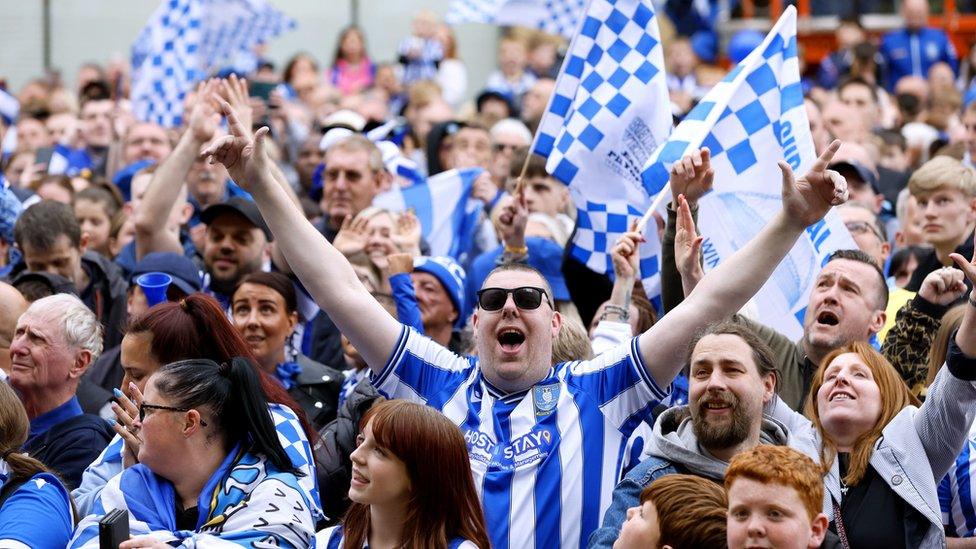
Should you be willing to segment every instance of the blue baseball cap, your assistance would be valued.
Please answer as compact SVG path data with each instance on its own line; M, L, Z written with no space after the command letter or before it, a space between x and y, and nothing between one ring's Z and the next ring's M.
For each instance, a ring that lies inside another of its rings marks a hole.
M126 201L131 201L131 182L133 177L140 171L156 163L151 160L139 160L120 169L114 176L112 182L120 191Z
M161 272L169 275L174 279L172 283L185 293L190 294L202 291L202 278L200 270L194 262L183 255L169 252L154 252L147 255L137 262L130 276L129 281L130 287L140 275L152 272Z
M448 295L458 313L457 326L463 326L464 322L465 302L464 294L466 274L463 268L451 258L443 256L435 257L419 257L414 260L414 271L426 272L437 278Z

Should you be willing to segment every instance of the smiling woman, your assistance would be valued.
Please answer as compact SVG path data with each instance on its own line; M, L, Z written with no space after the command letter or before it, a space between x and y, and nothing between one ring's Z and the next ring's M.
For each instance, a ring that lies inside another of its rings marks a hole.
M317 546L329 549L371 547L428 547L434 549L486 549L490 547L481 507L475 491L465 440L457 426L438 411L423 405L402 400L391 400L372 406L362 418L358 446L352 454L352 479L348 495L353 502L341 525L324 530L316 536Z
M260 367L282 385L301 407L315 428L319 429L335 419L344 376L341 372L312 360L287 344L299 320L296 292L292 282L288 277L279 273L258 272L246 276L238 286L233 295L231 308L234 325L250 348Z

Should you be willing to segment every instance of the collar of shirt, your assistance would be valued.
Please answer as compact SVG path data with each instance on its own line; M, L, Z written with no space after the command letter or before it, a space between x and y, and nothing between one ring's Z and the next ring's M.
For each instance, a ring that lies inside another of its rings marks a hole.
M30 431L29 438L32 439L43 434L54 426L74 417L83 414L82 409L76 396L72 396L67 402L37 417L30 421Z

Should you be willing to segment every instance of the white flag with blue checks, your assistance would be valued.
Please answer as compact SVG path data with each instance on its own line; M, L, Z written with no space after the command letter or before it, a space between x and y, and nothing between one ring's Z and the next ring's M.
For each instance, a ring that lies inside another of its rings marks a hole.
M454 0L449 7L446 20L450 25L470 22L503 25L515 25L539 29L550 34L571 38L578 25L579 19L584 10L587 0Z
M646 189L641 176L641 169L659 143L666 139L671 129L670 102L666 86L662 47L653 3L649 0L592 0L570 46L549 105L540 123L533 152L547 158L547 171L568 186L578 211L577 227L571 252L574 257L599 273L613 272L609 250L630 224L648 209L657 189ZM659 296L659 242L655 235L641 246L641 271L649 297Z
M180 126L184 99L189 91L212 70L220 67L222 63L233 61L241 54L250 54L255 45L266 41L295 26L295 22L262 0L167 0L159 6L132 45L132 61L133 73L132 96L135 113L139 119L155 122L167 127Z
M668 141L656 151L644 172L645 185L649 188L664 186L671 165L687 153L705 145L710 149L715 178L714 189L699 202L699 230L704 237L703 252L706 271L711 269L744 245L781 209L782 176L777 162L784 158L798 177L808 171L817 159L803 102L796 45L796 10L789 6L762 43L705 96L675 129ZM857 248L836 212L831 211L824 220L809 227L754 299L761 321L792 338L800 337L809 292L824 261L835 250Z

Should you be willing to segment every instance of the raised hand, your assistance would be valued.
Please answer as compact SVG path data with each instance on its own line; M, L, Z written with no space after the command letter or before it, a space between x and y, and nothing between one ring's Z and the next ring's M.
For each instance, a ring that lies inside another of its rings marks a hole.
M525 233L528 215L527 202L524 193L520 193L516 195L508 198L501 208L498 218L498 232L506 248L521 248L525 246Z
M253 127L253 108L250 100L247 82L244 78L239 79L236 75L231 74L229 78L225 80L220 80L219 91L220 97L232 107L241 121L242 125L250 131Z
M617 279L632 282L636 278L639 267L639 244L645 240L642 234L636 230L637 221L632 223L628 232L624 233L611 249L611 256L614 272Z
M409 273L413 271L413 256L408 253L395 253L387 256L388 269L388 273L391 277L396 274Z
M219 106L213 99L222 82L214 78L198 84L192 105L187 118L188 130L196 141L201 144L209 142L216 135L220 122Z
M117 418L112 424L113 430L123 438L123 466L126 468L138 463L138 454L142 441L140 435L141 424L136 422L139 415L138 409L143 400L143 395L135 383L130 382L128 388L132 396L132 400L116 388L113 392L117 402L112 404L112 409Z
M677 201L677 219L674 249L676 267L681 277L686 297L704 275L700 259L703 237L698 235L689 205L683 196L679 195Z
M471 189L471 196L482 201L485 205L490 204L497 194L499 189L492 179L488 172L484 170L475 180Z
M976 307L973 294L970 291L969 301L969 305L965 307L964 317L960 326L956 333L955 340L961 351L968 357L972 358L976 357ZM950 257L962 272L971 285L976 284L976 252L972 259L968 260L958 253L951 253Z
M200 156L209 159L211 163L218 162L224 165L233 181L246 190L250 190L250 185L260 177L266 176L270 177L271 162L264 147L264 138L270 129L263 127L252 134L250 128L246 128L232 106L224 100L217 98L222 113L228 121L230 134L216 139L201 151Z
M693 151L672 165L669 180L673 203L679 195L684 195L685 199L692 205L696 204L699 199L711 189L714 181L714 170L710 164L710 151L706 146L700 149Z
M364 251L368 237L367 224L368 226L368 220L364 218L353 218L353 216L347 216L343 221L339 231L333 241L333 246L347 258L360 252Z
M392 238L399 251L408 253L408 255L419 255L420 251L420 242L422 234L422 230L420 222L412 210L409 210L398 216Z
M795 179L792 169L783 159L778 164L782 172L782 187L783 209L788 221L801 228L805 228L823 218L831 207L844 203L848 198L847 182L839 173L827 168L842 142L835 139L819 157L810 171L799 179Z
M932 272L925 277L919 289L918 295L928 301L938 305L947 306L959 299L966 291L964 280L965 274L962 270L950 267L943 267Z

